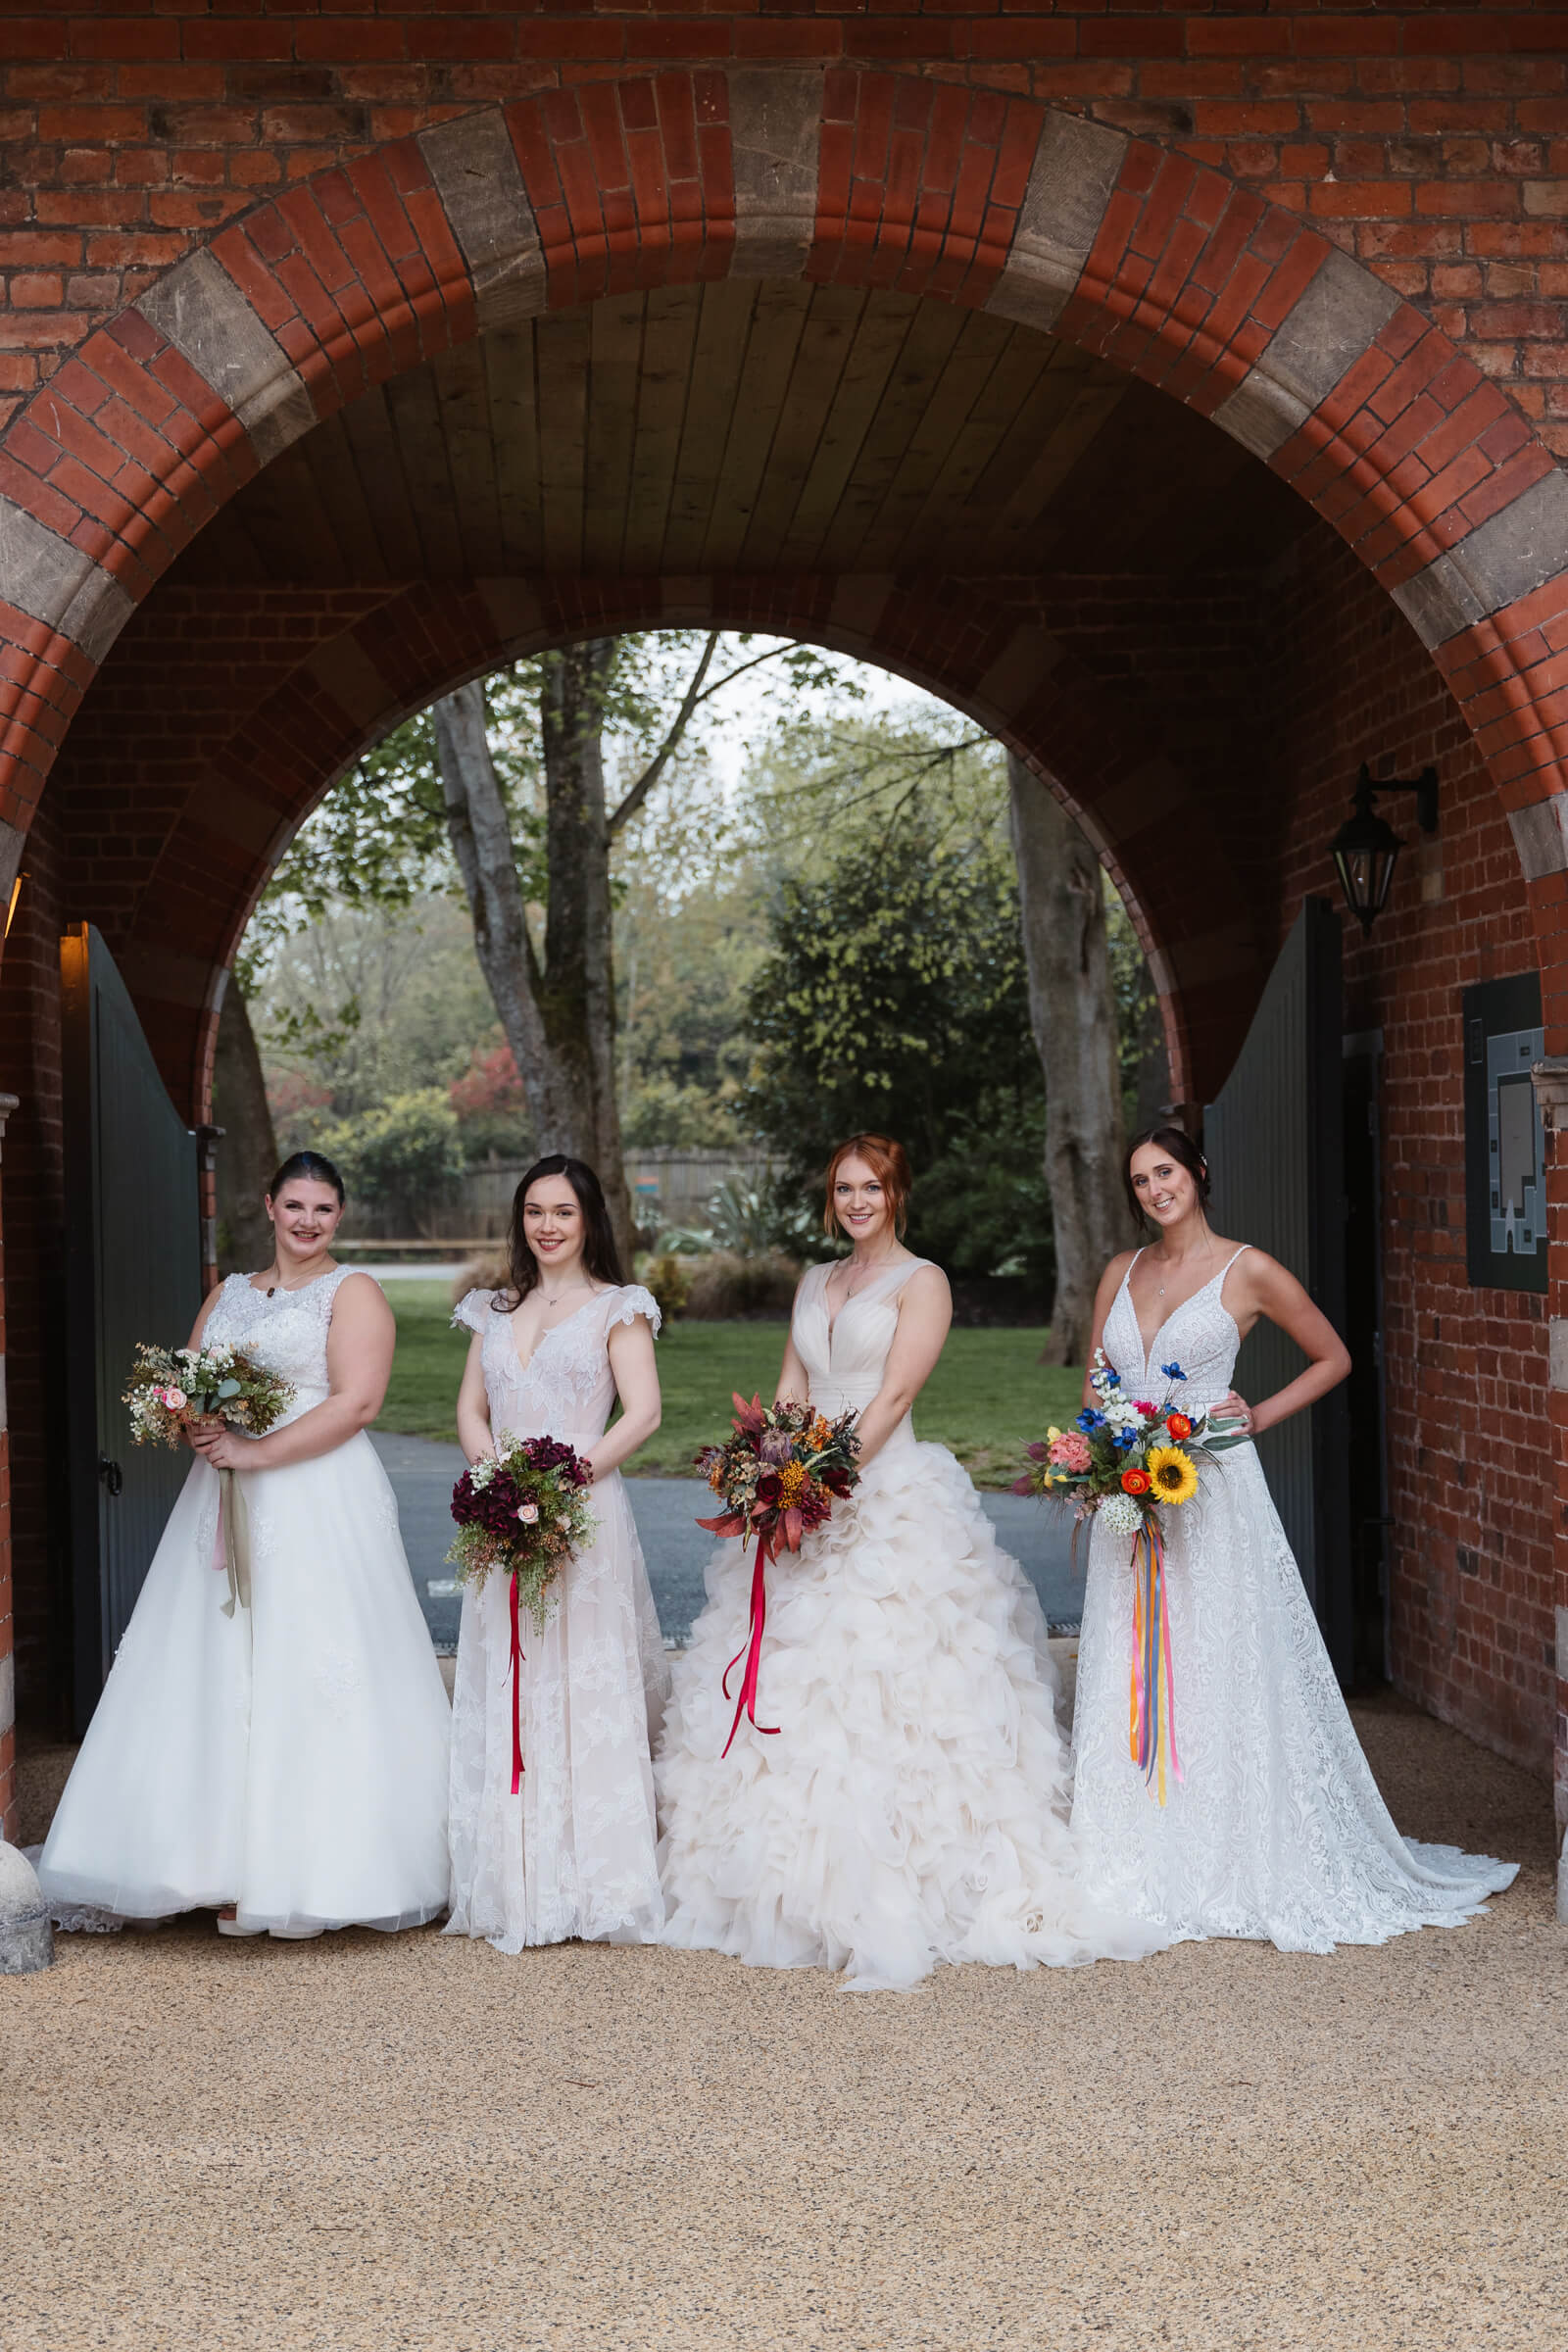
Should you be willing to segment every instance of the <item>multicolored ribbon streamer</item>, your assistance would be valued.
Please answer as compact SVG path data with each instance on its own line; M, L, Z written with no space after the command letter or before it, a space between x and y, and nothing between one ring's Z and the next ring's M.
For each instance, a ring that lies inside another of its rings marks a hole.
M755 1556L750 1606L750 1627L748 1642L731 1660L725 1670L721 1687L727 1701L729 1677L743 1656L747 1661L730 1733L721 1755L726 1758L745 1713L754 1729L767 1736L776 1736L780 1727L767 1727L757 1723L756 1710L760 1646L765 1624L765 1580L766 1537L759 1535Z
M1176 1741L1172 1655L1162 1531L1152 1514L1134 1541L1133 1565L1135 1573L1130 1690L1130 1753L1162 1807L1166 1801L1166 1762L1176 1782L1184 1781Z
M520 1739L520 1666L525 1654L520 1647L518 1588L515 1573L509 1575L510 1598L510 1639L512 1698L513 1764L511 1793L516 1796L524 1770Z

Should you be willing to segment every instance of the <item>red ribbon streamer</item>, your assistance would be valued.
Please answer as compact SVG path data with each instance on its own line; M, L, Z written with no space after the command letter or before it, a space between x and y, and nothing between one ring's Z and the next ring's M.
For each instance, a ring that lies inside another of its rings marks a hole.
M755 1558L750 1604L750 1628L748 1643L729 1662L722 1679L723 1695L727 1700L729 1676L742 1657L747 1659L731 1731L721 1755L726 1758L744 1713L758 1732L776 1737L779 1727L763 1727L757 1722L756 1707L760 1646L765 1624L765 1578L766 1537L759 1535Z
M520 1681L519 1670L524 1654L520 1647L517 1582L514 1574L509 1577L510 1596L513 1744L513 1767L511 1792L517 1795L524 1769L520 1740Z

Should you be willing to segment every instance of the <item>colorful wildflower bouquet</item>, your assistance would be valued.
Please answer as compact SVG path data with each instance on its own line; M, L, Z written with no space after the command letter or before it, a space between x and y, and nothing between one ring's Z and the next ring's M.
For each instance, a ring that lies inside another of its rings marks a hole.
M1119 1375L1098 1349L1090 1384L1098 1402L1082 1409L1072 1430L1049 1429L1046 1440L1028 1446L1029 1466L1012 1491L1074 1502L1077 1522L1097 1517L1109 1533L1132 1539L1135 1574L1130 1685L1130 1749L1148 1784L1165 1803L1167 1763L1177 1782L1183 1778L1175 1737L1173 1681L1161 1508L1184 1506L1200 1489L1200 1466L1247 1439L1246 1427L1205 1414L1190 1416L1175 1401L1185 1376L1176 1361L1159 1367L1167 1391L1158 1402L1128 1396Z
M522 1440L501 1432L495 1439L496 1451L469 1467L455 1484L451 1508L459 1530L446 1558L457 1567L459 1581L478 1592L497 1570L508 1574L513 1692L513 1795L517 1793L522 1774L518 1668L524 1654L520 1645L519 1609L524 1606L541 1633L559 1596L559 1582L573 1553L592 1538L594 1523L587 1496L592 1471L570 1446L544 1435Z
M834 1499L848 1498L858 1479L857 1412L850 1410L831 1421L808 1406L788 1399L763 1407L759 1395L749 1401L734 1394L733 1436L722 1445L704 1447L695 1460L725 1507L719 1516L699 1519L697 1525L717 1536L755 1544L748 1642L725 1670L721 1689L727 1701L729 1677L744 1657L746 1662L732 1726L723 1753L727 1757L744 1712L755 1729L770 1736L779 1728L758 1725L755 1711L760 1645L765 1623L765 1564L782 1550L799 1551L804 1536L829 1520Z
M122 1399L129 1408L133 1443L177 1446L186 1427L216 1419L258 1438L270 1429L291 1406L296 1393L289 1382L229 1344L216 1343L200 1349L168 1348L140 1343L136 1346L130 1383ZM228 1591L221 1611L232 1618L236 1606L250 1606L251 1577L248 1515L242 1490L232 1469L219 1470L220 1497L213 1565L226 1574Z

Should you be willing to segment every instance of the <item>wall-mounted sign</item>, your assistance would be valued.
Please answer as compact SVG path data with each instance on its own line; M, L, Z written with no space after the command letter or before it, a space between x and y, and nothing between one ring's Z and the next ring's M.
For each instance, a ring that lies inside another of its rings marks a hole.
M1463 992L1467 1272L1471 1284L1545 1293L1547 1285L1544 1124L1530 1076L1532 1064L1544 1056L1540 975L1533 972L1510 979L1478 984Z

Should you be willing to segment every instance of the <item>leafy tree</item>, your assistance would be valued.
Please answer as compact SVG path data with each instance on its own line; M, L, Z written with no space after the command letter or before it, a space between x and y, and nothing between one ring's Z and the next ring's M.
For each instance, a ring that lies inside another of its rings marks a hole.
M444 1088L433 1087L406 1093L320 1131L318 1146L337 1164L354 1200L371 1210L385 1212L397 1228L416 1233L425 1207L465 1166L456 1114Z
M749 1028L759 1047L747 1098L756 1124L778 1148L802 1186L814 1186L835 1143L860 1127L894 1132L908 1150L917 1177L911 1238L958 1274L988 1273L1018 1259L1039 1271L1049 1233L1038 1177L1042 1081L1030 1035L1016 887L994 788L989 822L981 796L972 793L966 825L913 801L890 834L874 828L857 835L819 877L783 879L770 914L771 947L748 994ZM984 1217L972 1214L977 1189L992 1200ZM995 1213L999 1170L1009 1207Z

